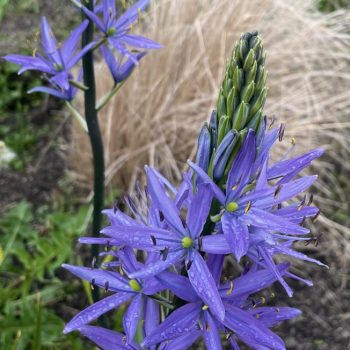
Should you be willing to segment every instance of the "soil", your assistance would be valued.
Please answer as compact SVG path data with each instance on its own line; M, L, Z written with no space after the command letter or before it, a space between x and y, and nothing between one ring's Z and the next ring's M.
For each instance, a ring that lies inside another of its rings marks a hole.
M282 289L277 286L278 305L287 305L299 308L303 311L303 315L294 321L286 322L277 328L278 333L286 342L288 350L342 350L350 349L350 281L348 271L341 271L341 257L335 252L326 256L316 256L315 250L309 255L319 258L325 263L329 265L330 269L304 264L304 275L311 277L316 286L309 288L297 282L290 282L296 294L291 300L287 297ZM52 131L39 142L33 162L23 172L18 172L8 169L0 172L0 207L3 208L7 205L25 199L37 206L50 199L51 195L56 191L58 182L65 172L66 167L62 153L52 141L62 137L66 138L69 133L69 127L68 122L63 123L53 120L49 115L59 106L51 99L45 110L32 111L29 116L31 122L39 126L48 122ZM68 1L43 1L39 2L39 11L19 14L17 19L13 19L13 13L5 17L1 23L0 54L15 52L20 47L25 47L28 39L31 46L36 31L39 27L39 18L41 14L45 13L52 23L59 23L60 27L64 27L64 23L69 23L73 10ZM322 253L322 245L328 245L326 240L320 243L317 251ZM15 6L21 1L11 1L11 6Z

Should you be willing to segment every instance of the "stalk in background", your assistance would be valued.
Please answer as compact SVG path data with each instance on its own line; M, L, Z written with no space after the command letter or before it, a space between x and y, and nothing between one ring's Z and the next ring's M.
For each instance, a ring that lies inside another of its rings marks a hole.
M82 60L83 66L84 85L89 88L84 92L84 104L85 114L92 151L93 157L94 179L93 215L92 232L92 237L98 237L101 229L103 204L104 198L104 157L103 144L99 126L97 112L95 107L96 103L96 91L94 71L93 51L89 51L84 56ZM93 41L94 27L94 23L89 20L89 24L82 36L82 41L83 47ZM91 248L91 253L94 261L98 261L99 249L98 245L93 245ZM97 287L92 292L94 302L99 301L99 291ZM89 0L86 5L90 11L93 11L94 4L94 0ZM86 17L84 12L82 15L84 20Z

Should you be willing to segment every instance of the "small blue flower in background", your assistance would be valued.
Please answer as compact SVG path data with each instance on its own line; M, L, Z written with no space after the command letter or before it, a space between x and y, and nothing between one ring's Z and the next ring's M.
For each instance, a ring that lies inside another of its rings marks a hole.
M102 40L106 39L108 43L101 45L101 51L109 68L115 83L119 83L127 78L133 69L139 62L146 52L133 52L130 48L141 50L158 49L163 46L147 38L130 33L133 25L149 3L149 0L142 0L138 1L124 12L118 16L116 5L114 0L103 0L102 3L96 6L93 12L85 7L82 8L87 17L92 21L103 35ZM114 50L119 54L116 60Z
M18 73L20 74L28 70L36 70L47 74L47 78L53 88L41 87L36 87L29 92L43 92L48 93L65 100L72 100L77 90L69 82L74 79L71 71L88 50L90 50L96 43L91 43L79 51L78 46L80 37L87 27L88 21L83 21L75 30L74 29L62 45L58 43L45 17L42 17L41 26L41 49L33 51L33 56L28 56L13 54L4 56L5 60L22 66Z
M147 38L130 33L132 26L139 16L140 12L144 11L145 7L149 4L149 0L140 0L138 1L119 16L114 0L103 0L101 5L96 7L95 12L91 11L84 6L83 9L85 13L95 24L98 29L104 34L108 41L109 46L113 48L121 54L125 56L133 58L134 57L128 48L128 46L138 49L146 50L149 49L158 49L162 47L161 45ZM98 16L101 11L102 13L102 19ZM134 58L136 65L137 63L136 57Z

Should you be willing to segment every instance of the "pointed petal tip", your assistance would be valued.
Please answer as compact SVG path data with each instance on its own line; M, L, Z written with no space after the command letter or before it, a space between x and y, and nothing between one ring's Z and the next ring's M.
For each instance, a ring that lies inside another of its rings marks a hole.
M67 334L73 331L73 329L71 329L71 326L70 328L68 323L64 328L62 332L63 334Z

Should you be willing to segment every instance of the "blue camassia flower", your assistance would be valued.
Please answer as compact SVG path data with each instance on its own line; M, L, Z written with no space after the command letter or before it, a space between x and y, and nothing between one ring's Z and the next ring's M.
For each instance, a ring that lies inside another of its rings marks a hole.
M292 296L292 291L279 274L273 261L273 255L278 254L289 255L299 259L311 261L321 265L323 264L317 261L291 249L291 245L294 241L311 239L302 237L310 231L301 225L307 217L314 217L320 211L315 207L306 204L306 198L299 204L288 204L288 201L310 187L316 179L316 176L307 176L294 180L292 179L316 157L320 156L323 152L319 149L293 159L281 161L269 168L268 165L269 151L278 136L278 128L268 132L264 131L260 141L253 130L249 130L244 142L230 169L225 187L221 188L196 164L189 162L190 165L204 184L208 184L222 208L216 217L217 223L216 228L217 234L206 237L202 242L202 250L216 254L233 253L238 261L247 254L253 261L264 264L273 270L289 295ZM283 209L282 203L287 204Z
M230 342L234 349L239 349L237 338L256 349L264 347L271 349L279 350L286 349L283 341L269 329L281 322L300 315L300 311L296 309L287 307L264 307L264 298L252 299L251 295L259 292L276 281L276 275L267 269L262 269L257 265L253 265L249 271L245 270L240 277L227 281L223 284L219 285L223 263L223 256L217 255L209 255L206 264L215 281L226 310L225 316L223 320L218 319L209 306L202 301L191 284L188 278L173 272L167 271L158 274L148 286L148 293L155 293L166 288L183 301L184 305L174 311L159 325L160 310L152 295L142 291L142 281L131 280L122 287L123 277L112 272L65 265L67 269L82 278L91 281L96 285L105 287L108 282L108 289L119 292L92 305L74 317L65 327L65 333L77 330L94 342L103 349L121 349L130 350L143 349L152 350L156 348L166 350L181 350L186 349L202 336L208 349L221 349L220 333L224 334ZM131 299L133 299L124 317L123 324L126 335L101 328L86 325L102 314ZM111 253L119 256L121 264L128 274L128 268L132 271L138 263L130 250L123 248L122 253ZM140 320L143 320L143 341L140 347L133 339ZM277 266L281 275L287 274L289 265L285 263ZM128 287L132 287L129 291L125 291Z
M138 50L158 49L163 46L147 38L130 33L133 25L137 20L140 14L146 7L149 3L149 0L139 0L119 16L116 7L115 0L103 0L101 4L95 7L93 12L83 6L83 10L88 18L93 21L96 26L103 34L103 39L107 41L107 45L103 44L100 49L103 55L115 82L118 83L126 79L137 64L146 53L142 52L134 53L128 47ZM119 53L117 60L114 55L114 50Z
M219 320L209 307L199 298L192 300L192 287L187 279L178 280L174 277L166 286L174 292L182 287L183 293L188 295L188 299L184 294L183 298L189 302L171 313L154 331L145 338L141 344L147 346L160 344L159 349L166 350L183 350L191 346L199 337L203 337L208 350L221 349L220 333L224 334L230 342L234 349L239 349L236 339L240 340L255 349L265 349L282 350L286 348L283 341L269 329L282 321L301 315L298 309L286 307L259 307L264 302L262 298L253 303L249 296L254 294L271 285L276 279L275 274L267 269L260 270L256 267L237 278L217 287L224 303L226 312L224 320ZM221 256L209 255L207 264L217 284L220 279L223 260ZM288 264L282 264L277 267L282 275L287 271Z
M140 223L117 211L109 214L111 225L105 228L101 232L110 238L81 238L80 243L91 243L124 245L150 252L158 252L158 258L146 264L138 270L129 274L130 278L145 278L156 275L174 265L181 269L185 267L193 287L206 304L216 313L219 319L223 319L225 312L222 302L212 277L202 256L199 252L202 239L201 234L208 216L213 196L208 185L199 185L196 193L187 190L174 200L167 195L165 185L175 191L166 179L165 179L154 169L147 167L147 193L152 205L152 221L145 224ZM192 197L188 202L187 214L185 222L182 221L180 206L186 196Z
M124 274L128 275L144 266L136 260L133 249L125 247L117 252L113 251L105 253L114 256L118 259L105 265L105 269L81 267L64 264L63 267L79 277L88 281L93 285L115 293L95 303L76 315L64 328L64 334L77 330L109 311L117 308L122 304L126 302L130 302L128 308L123 317L123 324L126 335L126 341L131 343L135 335L140 318L144 319L143 330L145 337L159 325L159 308L158 304L151 296L165 289L161 283L153 277L142 279L132 279L122 275L115 270L117 265ZM153 260L151 255L148 260ZM167 278L166 274L163 278Z
M76 89L71 86L70 81L73 77L70 71L84 55L88 51L96 44L91 42L81 50L76 49L81 35L85 30L88 24L88 20L83 21L68 37L62 45L59 45L45 17L42 17L41 26L41 36L42 54L36 50L33 52L33 56L28 56L13 54L4 56L5 60L22 66L18 73L20 74L28 70L35 70L40 71L48 75L47 77L53 88L43 87L37 87L28 92L44 92L66 100L71 100L74 96Z

